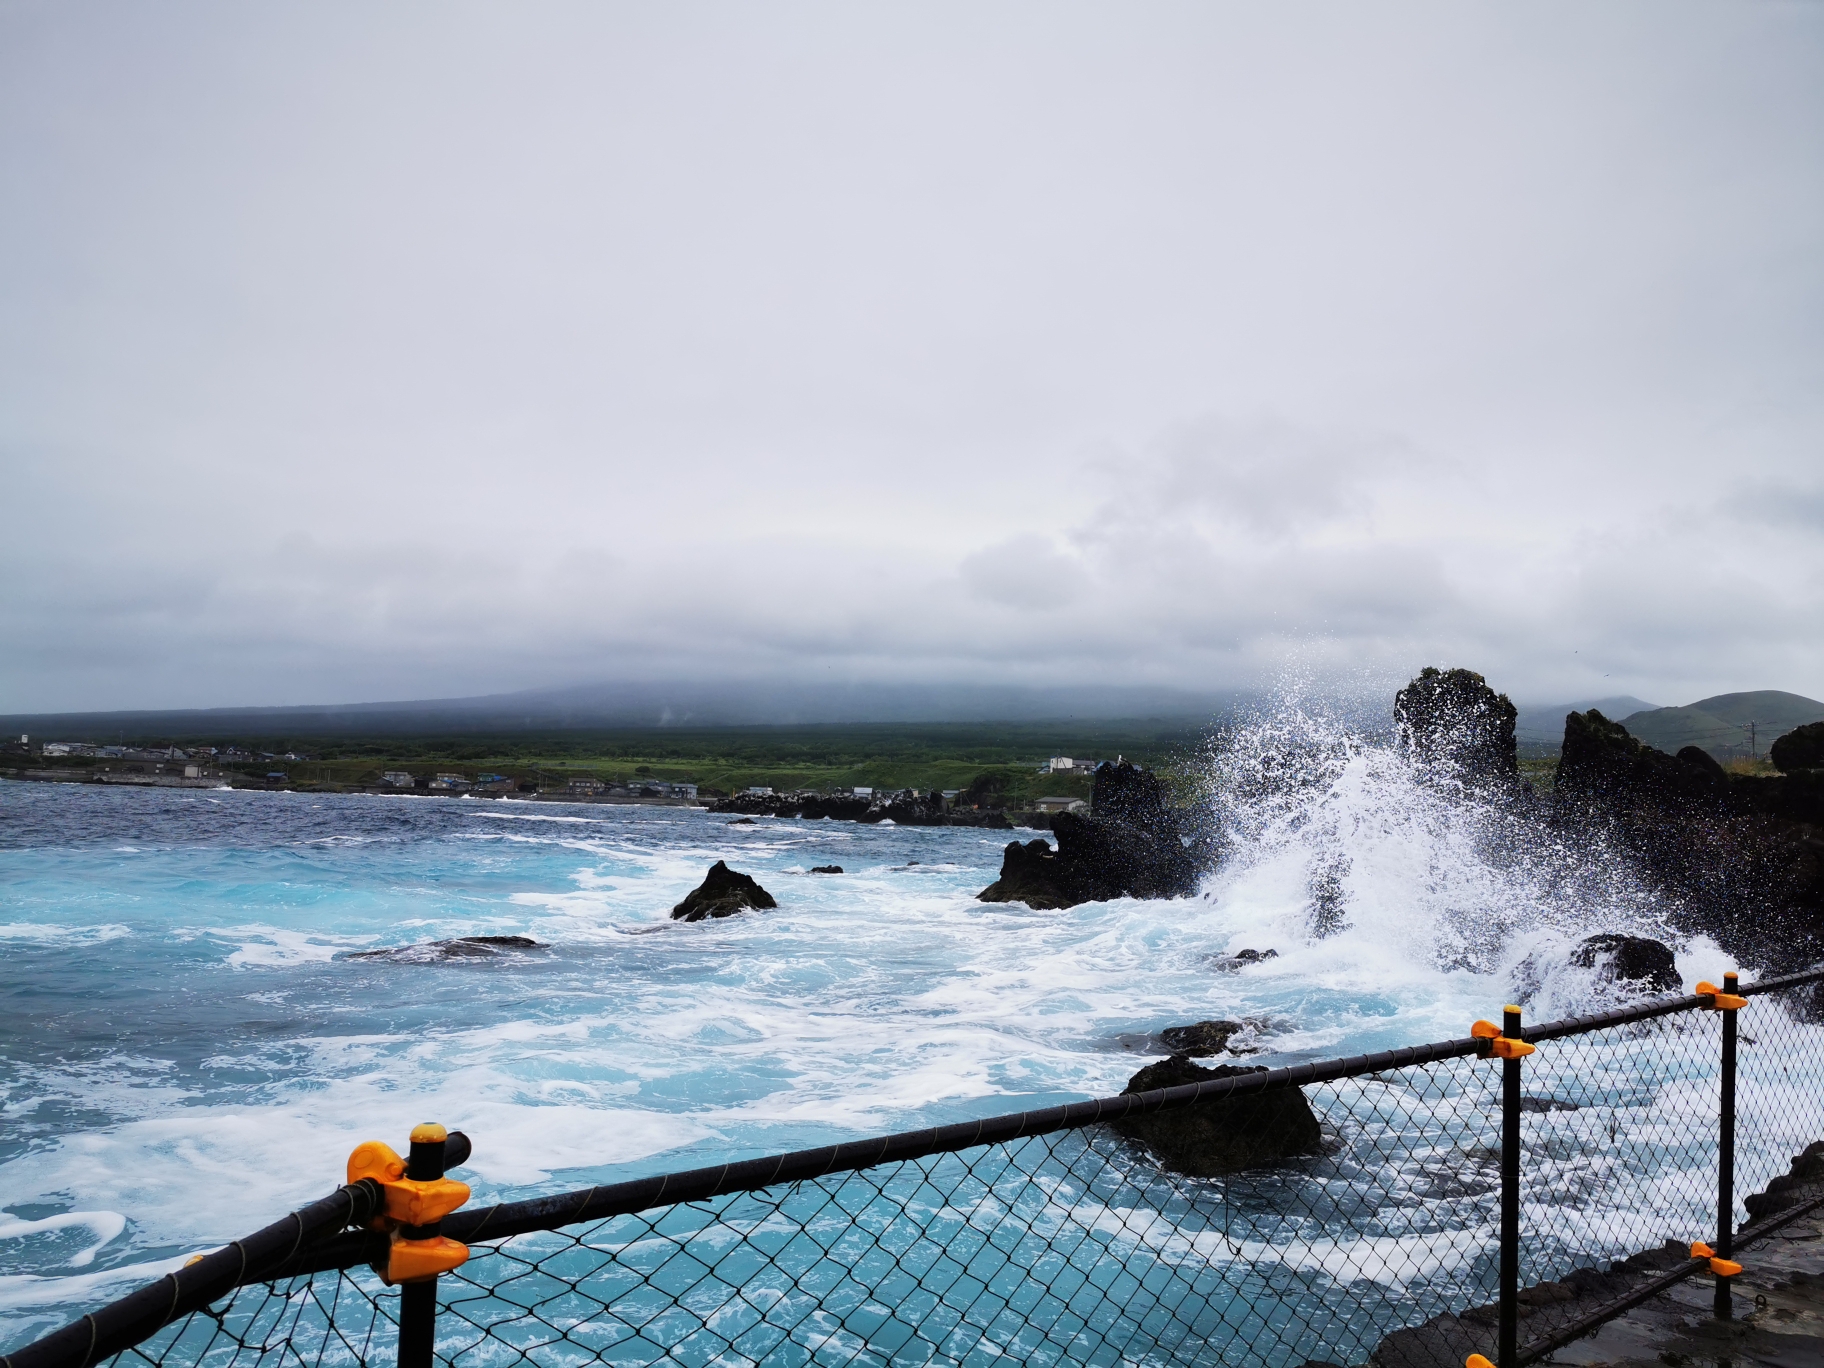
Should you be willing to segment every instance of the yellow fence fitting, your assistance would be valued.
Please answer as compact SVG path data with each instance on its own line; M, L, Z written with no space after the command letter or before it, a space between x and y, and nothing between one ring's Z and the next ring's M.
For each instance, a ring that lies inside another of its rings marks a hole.
M1493 1362L1482 1354L1470 1354L1465 1363L1465 1368L1495 1368Z
M1711 1271L1719 1277L1730 1277L1740 1273L1743 1267L1739 1262L1717 1257L1714 1248L1707 1243L1699 1241L1691 1243L1690 1254L1693 1259L1703 1259L1708 1260Z
M1477 1020L1472 1025L1470 1033L1472 1038L1489 1042L1490 1054L1494 1057L1504 1059L1519 1059L1534 1053L1536 1047L1517 1039L1504 1036L1501 1027L1487 1020Z
M1747 1006L1747 999L1742 996L1726 992L1707 981L1700 981L1695 988L1696 996L1708 996L1713 1000L1706 1006L1706 1010L1718 1010L1727 1011L1738 1010Z
M408 1164L389 1146L376 1140L358 1145L350 1155L346 1169L349 1183L371 1178L383 1191L383 1214L375 1218L370 1228L391 1233L387 1264L381 1275L389 1284L424 1280L452 1270L469 1259L468 1247L434 1232L439 1222L466 1202L472 1192L467 1184L447 1178L413 1179L406 1176ZM428 1123L415 1128L410 1138L414 1144L436 1144L448 1139L444 1127Z
M1719 1277L1731 1277L1743 1272L1743 1265L1735 1261L1717 1257L1712 1246L1700 1241L1691 1243L1690 1256L1694 1259L1707 1259L1712 1273Z
M451 1271L467 1261L471 1252L465 1244L440 1236L420 1240L401 1239L395 1231L384 1276L389 1284L414 1282Z

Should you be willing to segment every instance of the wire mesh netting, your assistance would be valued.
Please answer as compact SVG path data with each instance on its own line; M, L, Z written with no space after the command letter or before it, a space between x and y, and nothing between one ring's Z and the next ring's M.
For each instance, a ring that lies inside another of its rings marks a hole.
M1502 1064L1459 1058L1308 1084L1300 1092L1322 1130L1315 1151L1277 1165L1200 1178L1176 1172L1120 1125L1061 1130L475 1244L471 1261L440 1284L435 1357L453 1366L975 1364L1248 1364L1365 1363L1386 1334L1448 1311L1473 1316L1496 1298ZM1715 1236L1720 1016L1694 1010L1543 1041L1523 1066L1521 1283L1543 1304L1566 1274L1651 1248ZM400 1296L364 1267L245 1287L120 1356L160 1367L391 1362ZM1800 1019L1810 990L1755 998L1740 1014L1736 1193L1756 1193L1824 1130L1818 1027Z

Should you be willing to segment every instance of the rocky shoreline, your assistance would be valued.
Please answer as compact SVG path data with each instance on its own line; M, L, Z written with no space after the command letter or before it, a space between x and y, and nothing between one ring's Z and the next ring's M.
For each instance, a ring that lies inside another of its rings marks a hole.
M1689 1246L1670 1239L1665 1245L1613 1261L1605 1268L1594 1265L1576 1269L1558 1279L1522 1288L1517 1297L1521 1344L1541 1341L1628 1296L1660 1275L1692 1261ZM1499 1307L1492 1302L1457 1313L1444 1313L1416 1326L1395 1331L1383 1338L1368 1359L1369 1368L1459 1368L1470 1353L1491 1353ZM1789 1173L1773 1179L1764 1190L1743 1200L1752 1224L1824 1194L1824 1140L1793 1157ZM1306 1368L1326 1368L1315 1360Z
M871 824L886 822L908 826L953 826L1008 830L1018 825L1044 829L1049 814L1034 812L1009 813L1003 809L951 806L939 792L908 790L875 797L800 791L782 794L741 794L717 801L709 807L711 812L805 820L826 819Z

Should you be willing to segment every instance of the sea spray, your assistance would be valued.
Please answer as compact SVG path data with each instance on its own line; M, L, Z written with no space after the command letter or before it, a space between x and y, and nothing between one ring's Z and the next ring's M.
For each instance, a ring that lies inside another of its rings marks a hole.
M1222 860L1203 891L1229 929L1228 950L1276 948L1280 955L1264 973L1431 999L1475 997L1487 1011L1517 997L1534 1017L1588 1009L1622 990L1568 964L1571 950L1584 936L1617 931L1674 942L1667 913L1623 855L1599 842L1570 840L1550 824L1548 806L1520 782L1475 782L1456 767L1392 734L1374 735L1290 698L1225 734L1211 750L1208 792Z

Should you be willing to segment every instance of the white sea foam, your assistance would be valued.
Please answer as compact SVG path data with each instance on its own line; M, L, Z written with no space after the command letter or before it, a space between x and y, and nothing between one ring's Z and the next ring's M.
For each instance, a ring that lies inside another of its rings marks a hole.
M226 928L210 934L223 938L241 938L237 949L227 956L227 963L237 969L283 967L305 962L327 962L340 953L372 944L377 938L373 935L324 935L268 926L240 926Z
M134 933L130 927L116 923L93 925L61 926L37 923L0 923L0 940L52 944L94 944L129 937Z
M12 1239L69 1229L87 1229L95 1238L63 1261L70 1267L81 1267L90 1264L99 1250L122 1233L127 1225L125 1216L112 1211L75 1211L34 1220L0 1220L0 1239Z

